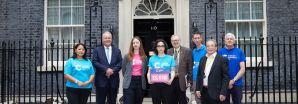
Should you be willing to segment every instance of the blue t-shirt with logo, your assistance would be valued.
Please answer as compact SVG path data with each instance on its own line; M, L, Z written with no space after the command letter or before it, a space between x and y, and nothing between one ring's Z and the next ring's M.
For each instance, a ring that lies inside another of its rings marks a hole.
M68 59L65 65L64 74L65 74L69 75L73 77L79 81L84 82L89 80L91 75L94 75L94 69L92 64L90 60L81 59L71 58L69 59ZM78 88L92 88L92 83L87 84L89 85L83 86L78 86L78 84L71 82L68 80L66 81L66 85L67 87Z
M156 72L165 72L169 74L170 74L170 73L173 67L174 69L175 65L175 61L173 57L174 56L166 55L162 56L164 57L160 57L156 55L154 55L150 57L149 61L148 66L151 70L151 73Z
M193 81L196 81L197 79L197 75L199 68L198 70L199 63L201 58L206 55L207 51L206 50L206 46L205 45L201 45L201 47L200 48L196 48L192 50L193 59L194 63L192 72L193 74L192 75Z
M241 49L237 48L236 47L229 50L226 47L221 49L217 52L221 55L229 60L229 68L228 72L229 74L229 78L232 79L236 76L240 69L240 62L245 62L246 60L246 58L243 51ZM237 80L234 84L234 85L239 86L243 85L243 81L242 76L241 78Z

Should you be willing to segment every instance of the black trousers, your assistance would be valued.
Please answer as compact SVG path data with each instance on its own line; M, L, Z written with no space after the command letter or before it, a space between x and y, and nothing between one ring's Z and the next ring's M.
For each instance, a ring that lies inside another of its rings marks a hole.
M86 104L89 96L90 96L91 92L91 89L74 88L68 87L67 87L66 90L66 94L68 101L69 104Z
M142 104L143 99L142 78L141 76L133 76L131 79L130 85L128 89L123 89L124 97L124 104Z
M117 95L118 91L118 88L114 88L110 87L110 84L106 85L108 86L102 87L96 87L96 104L105 104L106 99L107 97L107 100L108 104L116 104Z
M211 98L211 97L208 92L208 88L204 87L202 88L201 97L201 103L204 104L220 104L219 96L218 95L218 99L215 99Z
M170 96L170 91L171 91L170 87L171 89L170 85L168 85L164 83L154 83L156 84L152 84L150 87L150 91L152 98L152 100L153 104L170 104L170 102L169 102L171 97Z
M186 92L181 90L179 82L179 78L177 77L176 79L175 77L171 85L171 101L170 99L171 104L187 104L186 93Z
M228 90L228 94L225 101L225 104L230 104L230 95L231 95L233 103L231 104L241 104L242 96L243 96L242 93L242 86L233 86L233 88Z

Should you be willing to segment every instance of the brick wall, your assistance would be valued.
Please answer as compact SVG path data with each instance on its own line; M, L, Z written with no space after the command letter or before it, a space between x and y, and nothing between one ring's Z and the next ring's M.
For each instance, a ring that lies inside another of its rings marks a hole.
M35 40L39 40L42 39L43 29L43 16L44 18L43 9L44 1L42 0L2 0L0 4L0 33L0 39L3 40L20 40L18 39L25 40L31 39Z
M198 31L202 32L204 35L202 36L205 36L205 19L204 21L205 16L205 12L204 5L209 1L207 0L190 0L190 34L194 33L193 32L193 23L195 23L197 25ZM207 37L211 37L215 38L216 30L216 21L216 11L215 7L211 10L211 14L210 15L210 10L208 7L206 11L207 23ZM224 32L224 0L213 0L217 3L218 9L217 13L218 27L218 38L220 38L221 32Z
M266 0L267 2L266 1L267 9L266 7L267 13L267 30L268 36L275 36L273 37L280 36L298 36L298 1L296 0Z
M98 46L101 42L101 25L100 18L103 17L102 20L103 32L106 31L112 31L113 37L113 45L118 46L118 41L119 43L118 36L119 38L118 32L119 28L118 23L118 0L102 0L102 15L101 17L100 11L101 11L99 7L97 9L97 13L95 14L93 9L92 14L92 18L91 16L92 21L91 25L92 31L91 39L93 46L97 42ZM86 38L89 39L90 39L90 0L86 0L85 19L85 28ZM96 41L97 40L99 41Z

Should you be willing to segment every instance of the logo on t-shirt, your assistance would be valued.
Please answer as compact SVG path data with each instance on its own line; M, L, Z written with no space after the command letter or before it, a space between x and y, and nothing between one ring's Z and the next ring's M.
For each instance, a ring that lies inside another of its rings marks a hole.
M222 56L228 58L228 60L233 60L237 59L237 56L235 55L229 55L225 54Z

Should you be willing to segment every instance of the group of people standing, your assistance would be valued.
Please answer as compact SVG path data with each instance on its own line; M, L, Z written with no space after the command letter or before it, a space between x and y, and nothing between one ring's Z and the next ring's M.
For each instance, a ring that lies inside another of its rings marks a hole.
M196 46L193 50L180 45L180 38L176 35L171 35L171 43L173 48L168 49L168 46L163 39L157 39L154 44L154 54L148 58L145 53L141 39L137 37L132 38L129 48L128 53L122 58L120 49L111 45L112 43L112 34L109 32L103 32L102 39L103 46L100 46L94 49L92 53L92 60L86 59L86 48L84 44L79 43L74 46L74 56L68 60L65 66L64 75L67 80L66 85L68 102L71 104L86 104L94 82L94 86L96 90L96 100L97 104L105 104L106 101L109 104L116 104L116 100L120 81L119 76L119 71L122 70L123 80L123 90L124 104L142 104L143 100L143 92L146 88L146 83L150 84L150 92L153 104L187 104L186 90L189 86L194 93L196 103L209 104L230 103L230 93L234 104L240 104L242 97L242 77L245 71L244 63L245 61L245 55L241 49L234 47L235 37L233 34L229 33L225 35L225 47L217 51L217 45L215 40L207 40L206 46L202 44L203 42L202 36L198 33L192 34L192 39Z

